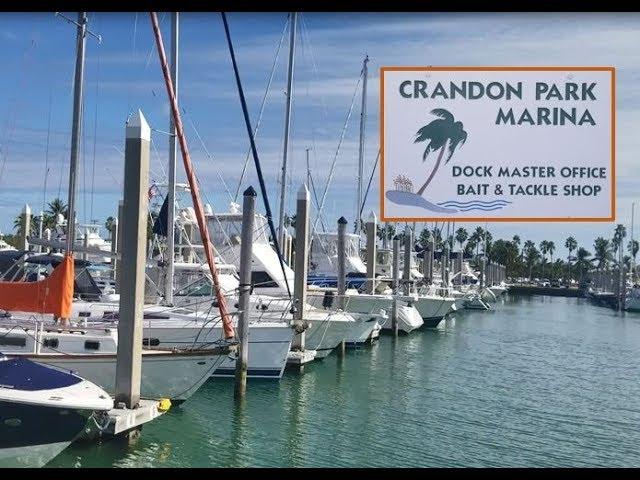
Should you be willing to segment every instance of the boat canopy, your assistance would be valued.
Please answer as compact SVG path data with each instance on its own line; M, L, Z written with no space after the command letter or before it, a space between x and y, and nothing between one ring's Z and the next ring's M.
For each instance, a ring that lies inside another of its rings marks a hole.
M25 358L5 358L0 363L0 384L5 388L13 390L32 391L49 390L66 387L82 382L81 378L74 375L41 365Z
M61 318L69 318L71 314L74 288L74 263L72 255L68 253L47 279L34 282L0 282L0 309L39 313L49 313Z

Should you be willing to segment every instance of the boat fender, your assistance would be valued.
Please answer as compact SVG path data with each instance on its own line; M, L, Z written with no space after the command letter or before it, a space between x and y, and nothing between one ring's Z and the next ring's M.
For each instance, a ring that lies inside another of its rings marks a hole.
M171 403L170 399L166 398L163 398L159 400L158 405L158 410L164 412L168 411L171 407Z

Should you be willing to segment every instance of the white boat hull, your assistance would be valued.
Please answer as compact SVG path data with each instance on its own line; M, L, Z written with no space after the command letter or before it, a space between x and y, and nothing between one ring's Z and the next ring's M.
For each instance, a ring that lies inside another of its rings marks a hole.
M354 329L356 322L352 319L344 315L336 314L322 314L327 319L309 320L309 327L305 332L305 348L317 351L315 359L322 359L329 355L341 342L346 340Z
M454 298L429 295L419 295L413 304L420 314L427 327L435 327L444 316L450 312L455 302Z
M206 312L201 312L201 316L171 312L160 306L153 305L145 308L145 313L157 312L171 317L166 319L162 318L147 319L143 320L143 337L151 340L156 339L158 343L151 343L151 347L166 348L174 347L185 348L195 347L206 348L223 338L222 328L219 321L207 319ZM280 379L286 365L286 359L293 336L293 331L278 313L265 312L264 320L250 323L249 329L248 368L248 378L257 378ZM74 304L74 313L90 312L94 326L106 312L117 310L117 305L95 302ZM235 358L226 356L214 372L213 377L229 377L235 375ZM273 321L269 321L270 316Z
M153 399L168 398L173 401L180 402L188 399L207 379L219 365L222 361L223 355L191 353L171 354L173 353L151 354L144 353L142 361L141 397ZM36 362L70 371L100 386L110 394L115 393L116 363L116 354L73 355L57 354L27 354L20 356L25 356Z
M398 330L407 333L409 333L423 326L424 324L422 317L416 308L412 306L398 305ZM381 327L385 330L392 330L392 319L389 317Z
M344 311L350 314L361 314L356 316L356 325L354 325L352 333L348 335L345 340L347 344L354 345L362 344L368 341L376 328L377 320L370 318L359 318L366 314L380 315L382 311L389 315L393 304L392 297L380 295L352 294L348 293L345 299ZM323 304L324 296L320 294L311 294L307 296L307 303L316 308L321 309L325 308ZM329 308L338 308L338 299L334 297Z
M277 379L281 378L285 368L287 356L293 336L293 329L281 321L281 323L259 324L250 325L248 337L248 378ZM159 339L159 346L163 348L172 347L190 347L194 345L204 347L221 339L223 334L221 327L203 329L202 324L179 327L157 326L157 322L149 327L144 327L144 338ZM234 377L236 359L226 355L213 373L213 377Z

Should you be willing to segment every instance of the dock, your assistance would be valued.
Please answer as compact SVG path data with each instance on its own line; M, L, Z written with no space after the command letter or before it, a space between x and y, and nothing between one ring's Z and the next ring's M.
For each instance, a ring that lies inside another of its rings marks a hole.
M509 287L508 293L519 295L544 295L551 296L574 297L585 297L584 291L576 287L544 287L529 285L513 285Z
M165 406L165 400L158 401L154 400L141 399L137 408L133 409L121 408L114 408L108 412L109 422L103 433L109 436L114 436L122 434L135 429L139 429L142 425L151 421L159 417L168 411L170 406L170 402Z
M287 367L298 367L306 364L311 362L315 359L316 355L316 350L305 350L303 351L289 351L287 357Z

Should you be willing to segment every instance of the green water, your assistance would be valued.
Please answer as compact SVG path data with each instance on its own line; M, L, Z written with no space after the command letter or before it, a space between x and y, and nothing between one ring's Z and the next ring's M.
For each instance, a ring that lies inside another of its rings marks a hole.
M132 446L116 440L98 445L73 445L52 462L51 466L185 467L192 466L536 466L640 466L640 382L640 314L620 314L590 305L586 300L544 297L518 297L504 300L493 312L464 311L443 322L436 331L420 331L396 340L384 335L376 345L347 353L343 360L333 353L326 359L308 366L305 375L286 374L280 382L250 381L245 405L241 408L234 406L232 381L210 380L192 399L145 427L140 438Z

